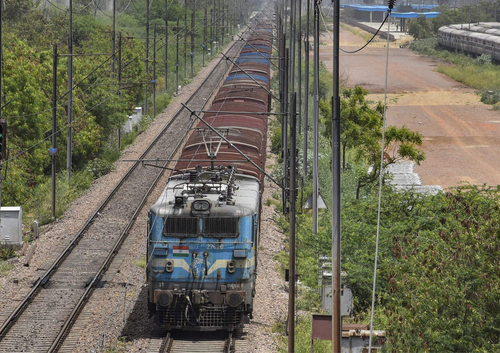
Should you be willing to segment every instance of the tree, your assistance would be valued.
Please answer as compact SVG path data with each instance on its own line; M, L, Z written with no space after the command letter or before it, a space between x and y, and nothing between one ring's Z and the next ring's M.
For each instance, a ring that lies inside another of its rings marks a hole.
M390 126L386 129L385 136L385 141L383 154L384 158L382 165L382 171L385 171L388 165L396 163L403 160L407 160L415 162L419 165L425 158L425 153L416 147L422 145L422 137L420 133L412 131L404 126L400 128L394 126ZM376 139L377 133L370 139L364 139L367 143L361 146L357 150L357 160L360 161L364 160L370 167L367 171L366 167L358 170L358 185L355 198L359 198L361 189L366 186L377 181L380 177L381 169L380 159L382 154L381 147L381 141Z
M383 111L383 105L379 102L375 109L370 108L365 98L369 91L360 86L354 88L342 89L341 104L341 142L343 169L346 170L346 153L347 149L353 149L361 143L361 141L367 137L367 132L372 131L380 124L380 118ZM331 111L331 106L324 101L320 101L321 116L325 126L324 136L331 141Z
M361 189L377 180L380 175L380 168L382 129L382 122L383 106L379 101L374 108L370 108L365 99L368 91L360 86L353 89L344 89L341 100L341 144L344 170L346 163L346 151L349 149L353 150L356 162L362 162L371 169L361 167L357 174L358 185L356 194L358 199ZM424 153L416 147L422 145L422 137L418 132L414 132L405 127L398 128L390 125L386 130L385 137L383 171L388 165L404 160L414 161L418 164L425 159ZM320 106L321 112L321 119L326 128L323 133L331 142L331 107L323 101Z
M392 256L384 260L380 267L380 273L387 281L387 290L381 294L383 307L379 309L378 315L388 334L388 351L407 351L412 347L420 347L426 352L494 352L500 349L499 317L500 305L500 278L498 234L500 229L499 210L499 189L466 185L447 193L438 194L434 197L417 199L417 206L408 212L413 217L397 216L410 224L411 230L392 234Z
M423 39L432 37L436 35L436 33L432 31L431 24L430 20L429 20L424 17L420 17L416 19L410 19L408 27L408 33L416 39Z

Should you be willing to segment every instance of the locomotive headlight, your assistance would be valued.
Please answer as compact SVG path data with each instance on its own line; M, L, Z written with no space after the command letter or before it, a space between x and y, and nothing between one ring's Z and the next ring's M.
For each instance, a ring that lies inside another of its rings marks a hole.
M211 204L210 201L206 200L197 200L192 202L191 207L191 213L194 215L209 215L210 213Z
M210 209L210 205L209 201L205 200L197 200L192 203L192 209L195 211L207 211Z
M167 260L165 266L165 272L170 273L172 273L174 269L174 261L172 260Z
M169 290L162 290L156 289L154 293L154 302L161 306L166 307L170 306L172 304L173 300L173 293Z
M244 298L241 292L231 291L226 294L226 302L230 307L235 308L242 304Z
M228 261L227 264L227 269L228 273L232 274L235 273L235 269L236 265L234 261Z

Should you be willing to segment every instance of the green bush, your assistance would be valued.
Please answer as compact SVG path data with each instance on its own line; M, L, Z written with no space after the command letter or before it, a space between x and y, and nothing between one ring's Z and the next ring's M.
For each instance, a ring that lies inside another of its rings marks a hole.
M312 322L312 317L310 313L305 313L297 318L295 329L295 352L311 352ZM282 337L278 345L279 352L283 353L287 352L288 342L288 338L286 335L286 321L282 320L274 327L275 331L282 333ZM323 340L314 340L314 353L327 353L332 352L332 345L331 341Z
M0 244L0 260L6 260L15 256L15 251L13 247L8 245L2 244Z
M92 177L96 179L109 173L114 169L113 163L105 159L99 158L95 158L94 160L90 161L87 165L86 169L92 176Z
M491 55L481 54L483 55L476 57L478 58L473 59L472 63L475 65L485 65L490 64L492 63L492 59Z
M495 91L491 90L481 90L480 94L481 96L481 101L486 104L488 104L495 105L500 102L500 90Z
M157 113L163 111L170 103L171 99L171 95L164 92L156 96L156 107Z
M271 152L275 154L280 155L281 153L282 138L281 127L279 126L274 126L270 129L271 139Z

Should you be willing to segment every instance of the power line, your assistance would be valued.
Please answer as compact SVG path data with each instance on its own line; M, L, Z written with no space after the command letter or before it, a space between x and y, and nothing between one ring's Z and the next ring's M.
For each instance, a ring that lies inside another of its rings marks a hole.
M347 51L341 48L339 48L343 53L352 54L356 53L360 51L373 41L373 40L378 34L382 27L385 23L389 15L390 14L387 14L380 26L370 39L361 47L353 51ZM323 24L329 36L333 43L333 39L330 32L328 27L326 24L324 17L323 11L320 7L320 13Z

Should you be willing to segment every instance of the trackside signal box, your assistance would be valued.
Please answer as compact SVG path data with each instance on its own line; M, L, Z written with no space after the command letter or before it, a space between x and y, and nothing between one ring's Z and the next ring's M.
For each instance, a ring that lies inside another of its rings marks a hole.
M1 207L0 215L1 219L0 230L0 243L8 245L18 246L22 245L23 241L22 222L22 208L18 206L13 207Z

